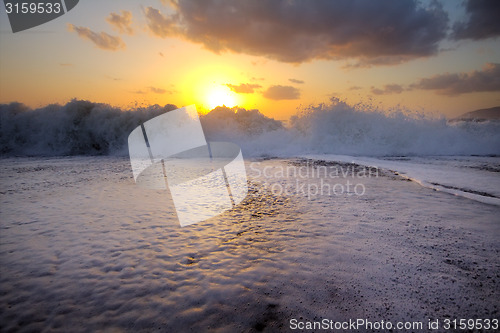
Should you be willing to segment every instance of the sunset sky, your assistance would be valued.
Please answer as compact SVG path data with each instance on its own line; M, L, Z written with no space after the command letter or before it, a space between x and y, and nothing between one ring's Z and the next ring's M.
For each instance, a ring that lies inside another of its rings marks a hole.
M197 105L198 109L207 111L218 105L235 106L259 110L269 116L279 119L287 119L299 109L309 105L328 102L331 97L337 97L352 104L368 103L385 108L401 107L432 112L441 112L450 117L472 110L500 105L500 1L386 1L233 1L227 0L187 1L132 0L110 1L84 0L65 15L45 24L22 32L12 33L4 6L0 4L0 103L18 101L35 108L52 103L65 103L74 98L106 103L123 108L131 108L153 104Z

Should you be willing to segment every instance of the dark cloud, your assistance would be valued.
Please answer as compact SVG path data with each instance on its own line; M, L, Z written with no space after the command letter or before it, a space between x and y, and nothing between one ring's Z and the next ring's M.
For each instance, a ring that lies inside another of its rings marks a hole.
M467 73L459 73L435 75L429 78L422 79L417 83L411 85L410 88L429 90L435 90L437 93L447 95L457 95L465 93L480 92L500 92L500 64L496 63L489 63L480 71L475 71Z
M178 36L202 45L216 53L227 51L262 56L284 62L298 63L318 59L338 59L353 58L363 63L378 64L397 63L415 58L433 55L438 52L438 43L445 37L448 24L448 16L437 2L433 2L429 7L423 8L418 2L411 0L364 0L354 1L310 0L265 0L259 1L237 0L179 0L173 3L174 14L168 16L151 7L145 9L147 24L152 33L160 37Z
M359 86L352 86L348 88L349 91L360 90L363 88Z
M306 83L302 80L301 80L290 78L289 81L293 83L299 84L303 84Z
M110 35L104 32L97 33L85 27L78 27L71 24L68 24L69 31L75 31L80 38L87 39L94 43L98 48L105 50L109 50L114 51L125 48L125 44L120 37Z
M106 19L107 22L113 26L118 32L127 34L132 35L134 32L131 26L132 24L132 13L129 11L121 11L121 15L116 13L111 13Z
M395 84L386 84L383 89L376 88L372 87L371 90L372 93L378 95L397 94L399 94L405 90L401 85Z
M300 97L300 90L294 87L290 86L272 85L274 86L269 87L264 93L263 91L263 96L266 98L274 100L288 100L299 99Z
M500 36L500 1L496 0L468 0L466 4L466 11L468 15L467 21L455 23L453 27L453 32L452 36L456 39L470 39L477 40Z
M226 84L226 86L230 88L233 92L238 93L254 93L254 90L258 88L261 88L261 85L256 84L252 84L242 83L244 84L236 85L230 84Z

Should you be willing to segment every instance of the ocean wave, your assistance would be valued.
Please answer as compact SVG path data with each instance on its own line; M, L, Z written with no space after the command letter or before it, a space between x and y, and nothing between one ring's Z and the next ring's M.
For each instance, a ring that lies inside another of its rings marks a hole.
M352 106L338 100L332 100L331 103L307 108L291 118L290 122L286 125L257 111L238 108L218 107L200 118L208 141L229 141L241 145L244 156L296 156L302 154L340 154L364 156L478 155L500 155L500 121L448 121L443 117L435 117L399 110L388 112L357 106ZM49 105L35 110L18 103L0 105L0 153L4 155L27 156L98 155L127 155L127 137L133 129L148 120L177 107L171 104L161 107L157 105L133 110L123 110L104 104L78 100L73 100L64 105Z
M24 156L55 156L78 155L107 155L111 154L124 155L128 154L127 147L127 139L130 132L142 123L165 112L176 109L175 105L167 105L163 107L156 105L145 108L126 111L103 104L80 100L73 100L64 105L50 105L36 109L31 109L20 103L14 103L0 105L0 153L9 155Z
M278 156L285 157L306 154L336 154L360 156L407 156L450 155L500 155L500 121L449 121L442 117L431 116L404 110L394 110L390 112L372 109L368 106L351 106L339 100L332 100L330 104L309 107L292 117L288 126L277 126L274 119L268 118L257 112L234 108L230 112L226 109L227 116L220 117L217 109L202 118L207 139L232 141L241 145L243 153L252 156Z

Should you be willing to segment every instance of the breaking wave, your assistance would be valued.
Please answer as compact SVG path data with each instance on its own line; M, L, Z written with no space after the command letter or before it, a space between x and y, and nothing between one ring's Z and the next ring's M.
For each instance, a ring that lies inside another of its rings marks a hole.
M140 124L156 116L176 108L173 104L162 107L157 105L135 110L125 111L103 104L79 100L73 100L65 105L49 105L45 107L33 110L20 103L14 103L0 105L0 153L19 156L41 156L88 155L128 154L127 147L127 139L130 132Z
M373 156L468 155L500 155L500 121L455 121L398 111L386 112L351 106L336 99L329 104L311 107L292 117L290 123L286 125L255 110L219 107L202 116L201 121L208 141L230 141L241 145L244 156L290 156L315 153ZM108 105L78 100L73 100L65 105L51 105L37 109L31 109L19 103L0 104L0 153L4 155L26 156L97 155L128 155L127 139L130 132L143 122L176 108L173 104L162 107L157 105L133 110L122 110Z

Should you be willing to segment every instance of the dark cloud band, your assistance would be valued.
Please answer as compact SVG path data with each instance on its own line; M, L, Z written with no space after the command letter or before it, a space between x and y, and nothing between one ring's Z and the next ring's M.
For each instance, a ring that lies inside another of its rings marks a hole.
M307 1L295 0L264 0L260 1L232 0L208 0L204 1L180 0L173 3L175 14L168 16L151 7L145 9L148 27L153 34L162 38L176 36L198 43L217 53L227 51L262 56L284 62L299 63L317 59L332 59L355 58L363 63L372 64L396 63L437 53L439 41L445 38L449 18L440 5L434 2L427 8L420 7L414 0L382 0L378 1L366 0L355 1L345 0L313 0Z
M429 78L425 78L416 83L411 85L410 88L416 89L433 90L440 94L449 95L457 95L465 93L480 92L500 92L500 64L496 63L488 63L483 69L483 70L466 73L451 73L436 75Z

